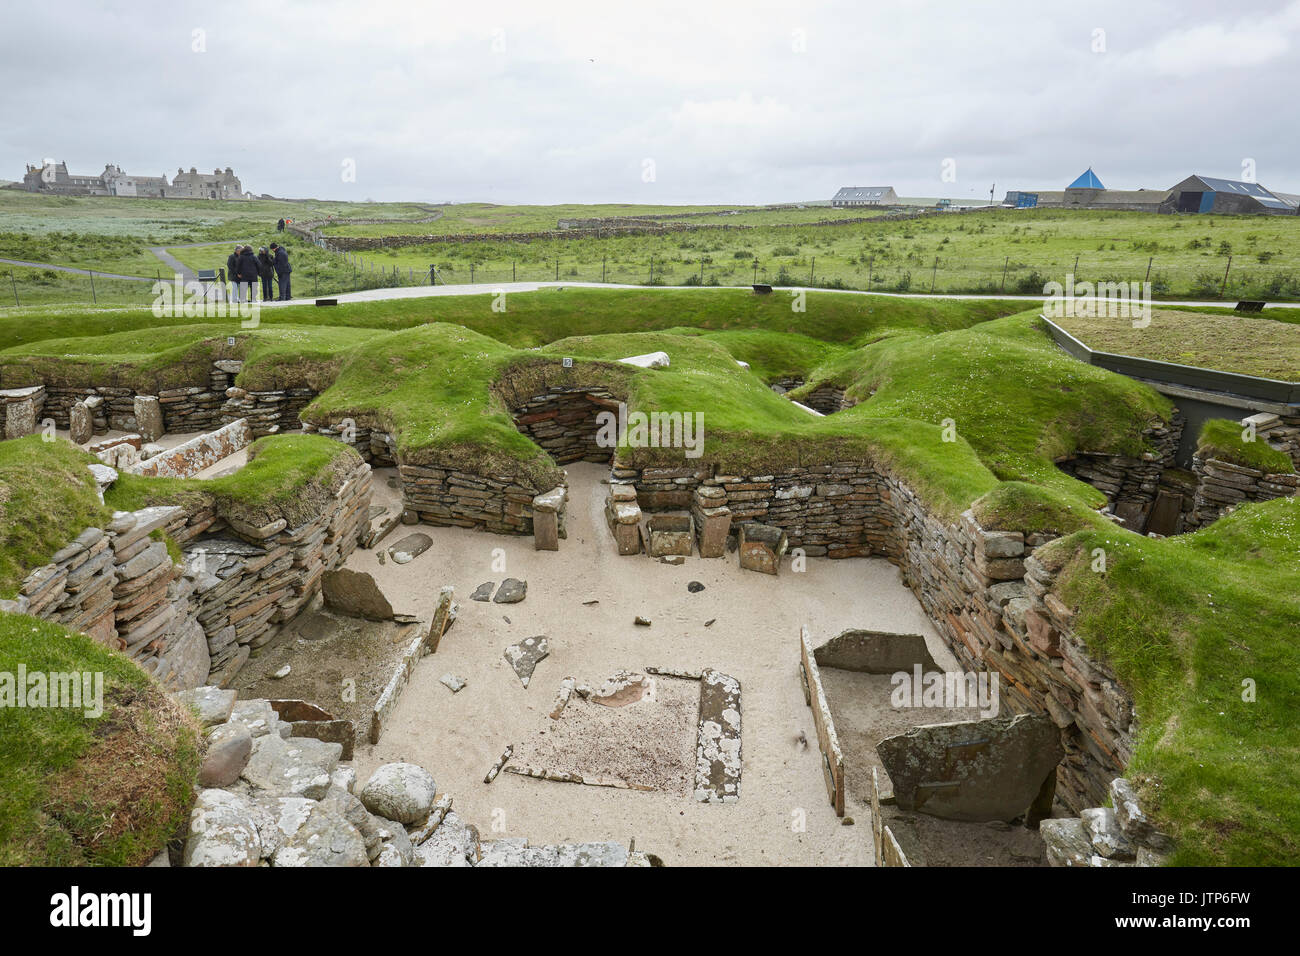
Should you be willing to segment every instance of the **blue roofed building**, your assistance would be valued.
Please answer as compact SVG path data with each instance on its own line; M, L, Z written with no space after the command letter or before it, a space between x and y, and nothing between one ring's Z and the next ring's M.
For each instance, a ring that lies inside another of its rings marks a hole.
M1171 188L1170 195L1177 213L1258 214L1294 215L1297 211L1295 207L1258 183L1193 175Z

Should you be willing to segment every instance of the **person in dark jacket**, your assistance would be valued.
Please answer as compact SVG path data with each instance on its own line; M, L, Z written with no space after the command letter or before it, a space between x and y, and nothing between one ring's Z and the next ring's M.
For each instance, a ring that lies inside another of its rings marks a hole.
M279 287L279 301L288 301L291 297L290 275L292 271L286 248L273 242L270 247L274 255L274 267Z
M268 251L266 247L260 247L257 258L262 288L262 301L268 301L274 298L272 279L274 272L274 260Z
M286 226L286 222L284 218L282 218L278 221L277 228L277 232L283 232Z
M254 301L254 290L259 277L259 267L251 246L246 246L241 249L236 265L237 275L240 286L246 286L246 301L250 303Z
M238 258L241 251L241 247L236 245L233 252L227 257L226 280L229 284L232 297L232 301L239 302L239 290L237 274L238 268Z

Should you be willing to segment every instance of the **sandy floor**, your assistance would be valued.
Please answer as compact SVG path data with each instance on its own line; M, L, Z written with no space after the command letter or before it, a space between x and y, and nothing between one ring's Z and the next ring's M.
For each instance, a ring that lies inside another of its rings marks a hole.
M819 639L853 626L924 634L941 666L952 662L922 610L888 561L809 559L807 572L772 577L739 569L734 556L713 560L691 558L676 568L642 556L618 557L602 518L604 466L578 464L570 467L569 536L558 553L532 551L532 539L421 526L435 544L410 565L378 564L377 551L357 551L347 566L374 574L397 611L429 616L441 585L454 585L461 614L436 654L421 661L378 747L359 747L355 764L361 781L380 763L408 759L429 768L442 791L453 795L458 812L487 836L524 836L535 842L628 839L671 864L871 864L869 809L855 792L846 809L858 825L842 826L827 802L811 716L797 677L799 625L807 623ZM501 774L490 786L481 780L505 747L539 733L563 677L597 684L619 669L639 670L649 666L696 670L710 665L735 677L742 684L743 772L738 803L706 806L672 794L615 790ZM532 635L547 635L551 649L525 690L503 657L505 646ZM511 576L528 580L528 597L516 606L473 602L468 595L480 583ZM454 695L438 681L448 671L467 680L467 688ZM386 471L376 473L377 500L387 488ZM633 626L637 614L653 620L650 628ZM705 591L688 593L691 580L703 582ZM806 750L796 742L801 731L812 744Z

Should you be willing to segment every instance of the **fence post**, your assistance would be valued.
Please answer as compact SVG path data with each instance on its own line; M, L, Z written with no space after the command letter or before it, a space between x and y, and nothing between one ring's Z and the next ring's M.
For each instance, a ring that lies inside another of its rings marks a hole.
M88 270L92 295L93 303L97 305L97 297L96 295L93 277L93 270ZM1226 273L1225 278L1226 280Z
M607 256L602 256L602 278L601 280L602 284L606 282L606 274Z
M559 282L559 258L557 255L555 265L555 280Z
M516 274L517 276L516 267L516 260L512 259L512 282L516 281Z
M868 272L867 290L869 293L872 282L874 259L874 255L869 257Z
M703 285L704 283L704 258L702 255L700 263L700 284Z
M1144 281L1144 283L1149 281L1154 257L1153 256L1149 258L1148 267L1146 271L1146 275Z
M1007 273L1009 265L1009 256L1007 256L1004 262L1004 269L1002 277L1001 288L1000 294L1005 294L1005 286Z
M474 284L475 265L474 263L471 263L471 284Z
M933 293L934 291L935 283L937 275L937 271L938 257L936 257L934 263L932 270L932 283L930 288L930 292Z
M1224 296L1226 289L1226 285L1232 262L1232 255L1229 255L1227 259L1227 265L1226 265L1224 277L1220 293L1220 299Z
M428 272L429 272L429 283L431 286L435 284L435 270L434 264L430 264Z
M654 259L652 254L650 257L650 269L649 284L652 285L654 284Z
M1073 272L1072 272L1077 282L1078 274L1078 264L1080 256L1076 253L1076 258L1074 264Z
M11 279L11 283L15 300L16 307L20 307L20 303L16 283L16 279L12 270L9 273Z
M815 274L815 255L811 257L810 276L809 285L812 286L816 283L814 282Z
M753 284L757 284L757 274L759 263L758 259L756 257L753 261Z

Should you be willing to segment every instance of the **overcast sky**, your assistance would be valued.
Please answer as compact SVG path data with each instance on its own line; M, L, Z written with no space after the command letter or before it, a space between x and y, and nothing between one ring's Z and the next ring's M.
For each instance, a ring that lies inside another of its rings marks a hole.
M1090 164L1109 188L1166 188L1192 172L1242 179L1243 163L1254 160L1257 180L1279 191L1300 192L1300 1L1016 2L769 3L764 1L428 3L210 0L199 4L62 1L4 5L0 21L0 179L20 179L27 161L66 160L72 173L98 173L108 161L140 175L231 166L254 193L345 199L523 202L755 203L828 198L841 185L894 185L902 195L987 198L990 188L1061 188Z

